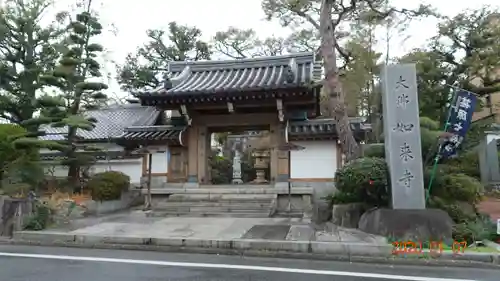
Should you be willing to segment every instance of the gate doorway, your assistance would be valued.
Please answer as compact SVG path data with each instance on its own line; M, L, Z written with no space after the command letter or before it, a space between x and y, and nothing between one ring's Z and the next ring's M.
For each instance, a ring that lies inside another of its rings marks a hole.
M259 126L257 127L227 127L221 128L215 127L209 129L211 144L210 156L208 154L207 165L209 172L209 183L215 185L225 185L232 184L236 185L245 184L270 184L270 162L271 152L270 133L269 126Z

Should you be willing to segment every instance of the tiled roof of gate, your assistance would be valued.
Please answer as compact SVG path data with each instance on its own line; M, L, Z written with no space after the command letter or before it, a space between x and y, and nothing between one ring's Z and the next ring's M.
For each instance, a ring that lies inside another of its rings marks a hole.
M138 93L139 96L151 95L155 96L167 94L172 95L186 94L221 93L248 91L256 91L304 87L321 79L321 64L315 61L315 55L311 52L297 53L288 55L234 60L179 62L169 62L170 78L166 79L162 87L145 93Z
M130 141L150 141L167 140L171 140L178 141L180 134L185 128L184 126L177 126L166 125L162 126L139 126L129 127L125 129L125 132L118 138L124 139Z
M157 119L160 113L161 112L154 107L143 106L136 104L127 104L125 105L117 105L102 109L88 111L84 113L86 117L94 117L97 121L95 128L92 131L78 130L77 135L87 141L94 141L105 140L110 138L114 138L121 135L128 126L146 126L153 125ZM45 132L45 136L41 136L40 138L46 140L64 140L67 132L67 127L59 128L51 127L47 125L41 128Z

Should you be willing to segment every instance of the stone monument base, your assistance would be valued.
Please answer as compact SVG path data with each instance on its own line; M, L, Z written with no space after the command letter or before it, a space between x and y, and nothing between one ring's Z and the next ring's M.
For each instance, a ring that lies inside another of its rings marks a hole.
M361 217L358 224L358 228L365 232L392 238L401 241L448 241L452 239L452 235L453 221L445 211L438 209L408 210L400 209L373 209L364 213Z

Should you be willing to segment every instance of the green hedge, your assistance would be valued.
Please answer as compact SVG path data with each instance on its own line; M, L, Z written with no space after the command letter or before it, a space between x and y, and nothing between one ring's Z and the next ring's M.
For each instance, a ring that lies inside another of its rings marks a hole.
M455 167L456 171L478 179L480 179L479 156L477 151L467 152L462 154L458 157L447 161L446 163L451 166Z
M336 186L338 190L337 194L330 196L329 199L337 202L347 203L356 202L379 206L387 206L389 202L390 190L390 181L388 168L384 159L375 157L363 157L350 162L336 172ZM480 198L480 195L483 191L483 185L476 179L460 172L459 168L452 166L440 164L437 168L436 173L431 190L431 196L442 198L447 202L467 202L474 205ZM424 181L426 186L430 179L432 168L430 167L424 170Z
M374 205L381 206L386 206L388 202L388 170L384 158L366 157L354 160L348 163L336 172L336 186L340 193L343 193L345 197L352 198L352 199L357 198L358 202L363 202Z
M105 171L107 172L97 173L91 178L88 183L88 187L91 191L93 200L103 201L114 200L120 199L122 192L128 190L130 186L130 177L123 173L116 171Z

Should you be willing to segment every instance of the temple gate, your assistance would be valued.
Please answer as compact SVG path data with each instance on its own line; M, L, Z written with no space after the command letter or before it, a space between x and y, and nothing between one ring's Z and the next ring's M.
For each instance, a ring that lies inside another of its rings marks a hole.
M234 213L239 216L270 216L285 210L289 215L292 211L301 216L310 217L322 208L321 197L334 191L334 177L336 169L342 166L342 156L340 152L333 120L320 118L321 63L316 61L314 53L297 53L288 55L237 60L182 62L170 62L168 68L169 73L160 88L149 91L134 93L142 105L172 112L172 117L161 126L146 126L138 128L128 128L122 139L140 146L167 145L170 155L166 183L152 187L156 209L171 214L197 213L204 215ZM239 152L231 152L233 179L222 185L213 184L208 159L213 154L211 133L230 132L230 140L237 144L230 147ZM255 175L244 182L240 163L241 159L240 149L249 149L254 157ZM350 123L358 140L363 138L370 127L362 120L353 118ZM222 200L227 203L214 204L214 200Z

